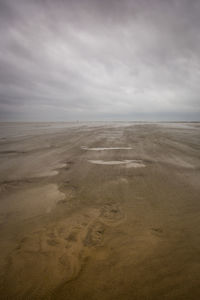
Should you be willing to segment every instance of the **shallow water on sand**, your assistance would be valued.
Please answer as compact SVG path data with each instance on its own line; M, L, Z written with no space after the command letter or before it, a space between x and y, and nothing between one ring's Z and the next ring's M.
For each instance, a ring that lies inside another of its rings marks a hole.
M100 165L126 165L126 167L136 167L134 168L141 167L145 167L145 164L142 163L142 161L136 160L125 160L119 161L121 160L115 161L111 161L95 160L88 160L90 163Z

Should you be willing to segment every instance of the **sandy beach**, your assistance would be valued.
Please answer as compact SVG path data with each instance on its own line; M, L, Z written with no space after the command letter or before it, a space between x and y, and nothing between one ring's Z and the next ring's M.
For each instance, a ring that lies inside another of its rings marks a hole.
M135 123L77 122L75 123L1 123L0 128L0 242L1 246L0 261L0 299L70 299L81 300L86 299L161 300L200 299L200 139L200 123Z

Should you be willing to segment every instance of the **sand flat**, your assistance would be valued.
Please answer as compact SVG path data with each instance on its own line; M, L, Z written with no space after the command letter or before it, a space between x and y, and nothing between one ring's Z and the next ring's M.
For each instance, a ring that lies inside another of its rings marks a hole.
M195 300L200 298L200 263L199 259L200 243L199 201L200 187L200 127L191 123L160 124L132 123L84 122L86 123L27 123L19 124L5 123L0 125L1 138L0 143L0 241L1 245L0 262L0 294L3 299L128 299L173 300L188 299Z

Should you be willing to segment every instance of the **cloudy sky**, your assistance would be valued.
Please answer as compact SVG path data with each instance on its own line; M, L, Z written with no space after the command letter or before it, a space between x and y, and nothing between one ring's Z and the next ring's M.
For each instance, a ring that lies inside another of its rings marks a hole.
M0 0L0 121L56 121L91 120L200 120L200 0L194 0L18 0Z

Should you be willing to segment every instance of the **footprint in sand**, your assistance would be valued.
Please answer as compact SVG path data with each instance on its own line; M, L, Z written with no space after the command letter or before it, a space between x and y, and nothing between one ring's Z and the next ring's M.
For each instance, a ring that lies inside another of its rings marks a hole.
M124 216L121 210L117 204L113 203L106 203L101 210L100 219L101 217L102 222L109 225L118 223L120 221L124 218Z
M105 231L105 225L99 222L96 223L91 225L88 229L88 231L84 240L83 244L88 247L89 246L96 246L100 244L103 239L103 235Z

